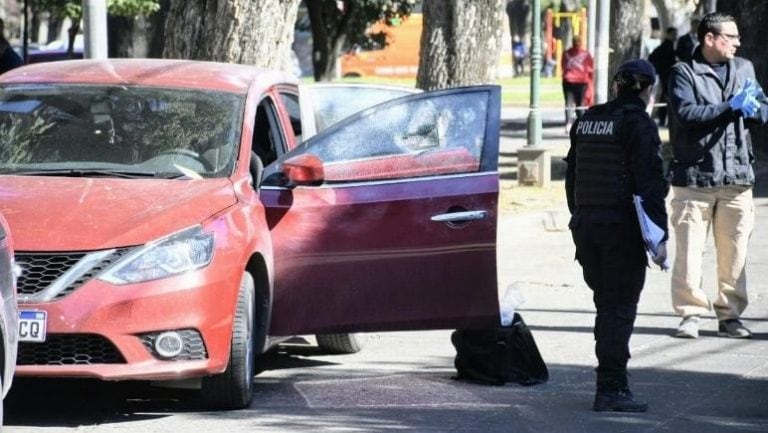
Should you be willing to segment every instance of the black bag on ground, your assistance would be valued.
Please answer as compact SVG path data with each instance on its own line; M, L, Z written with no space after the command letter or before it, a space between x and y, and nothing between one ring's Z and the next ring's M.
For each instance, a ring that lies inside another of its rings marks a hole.
M456 379L491 385L501 386L508 382L514 382L526 386L544 383L549 379L548 370L537 347L532 334L520 315L515 313L511 326L486 329L459 329L452 333L451 340L456 350L455 365L457 372Z

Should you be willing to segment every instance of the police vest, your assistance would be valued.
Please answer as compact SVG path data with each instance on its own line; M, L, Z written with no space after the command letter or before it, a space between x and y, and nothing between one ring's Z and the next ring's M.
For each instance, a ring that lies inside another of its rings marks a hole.
M616 207L631 205L631 182L627 166L628 153L621 141L621 132L624 115L628 110L619 109L613 112L605 114L587 112L572 126L575 130L576 163L574 197L576 206L593 206Z

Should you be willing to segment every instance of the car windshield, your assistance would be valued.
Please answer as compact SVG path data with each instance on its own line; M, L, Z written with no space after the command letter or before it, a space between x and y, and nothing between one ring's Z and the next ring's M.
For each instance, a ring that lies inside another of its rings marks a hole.
M233 168L243 115L244 97L231 93L185 89L104 85L24 85L0 87L0 174L142 177L197 178L228 176Z

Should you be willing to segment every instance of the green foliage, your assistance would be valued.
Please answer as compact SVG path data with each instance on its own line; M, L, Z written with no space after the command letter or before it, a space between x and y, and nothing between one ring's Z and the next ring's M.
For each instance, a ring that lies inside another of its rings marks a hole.
M370 25L378 21L384 21L391 25L396 25L413 11L415 4L415 0L344 0L344 11L351 11L346 34L348 46L360 46L364 48L370 48L374 46L382 47L385 43L385 33L365 34ZM323 15L326 29L326 34L331 35L335 34L344 18L344 12L338 9L335 0L321 0L323 4Z
M140 15L141 16L146 16L160 9L159 0L108 0L108 13L115 16L121 16L128 17Z
M115 16L121 16L130 17L135 16L148 15L158 10L160 6L158 0L108 0L107 5L108 13ZM39 11L47 11L55 16L79 19L82 17L82 0L29 0L30 7L34 10Z

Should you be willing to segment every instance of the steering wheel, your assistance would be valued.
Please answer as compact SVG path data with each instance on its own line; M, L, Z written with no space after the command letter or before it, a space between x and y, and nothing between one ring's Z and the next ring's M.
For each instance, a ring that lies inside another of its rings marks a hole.
M167 156L181 156L192 159L200 163L206 171L210 172L214 170L214 168L210 162L204 158L200 156L200 154L190 149L182 148L173 148L164 150L154 157Z

